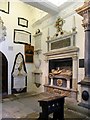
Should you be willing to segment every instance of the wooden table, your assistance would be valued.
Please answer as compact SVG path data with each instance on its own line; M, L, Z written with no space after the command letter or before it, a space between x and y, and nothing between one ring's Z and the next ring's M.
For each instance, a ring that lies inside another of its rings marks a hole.
M53 113L53 120L64 120L64 100L65 96L55 96L53 97L49 97L38 101L40 105L42 108L42 112L40 113L39 120L49 120L49 114Z

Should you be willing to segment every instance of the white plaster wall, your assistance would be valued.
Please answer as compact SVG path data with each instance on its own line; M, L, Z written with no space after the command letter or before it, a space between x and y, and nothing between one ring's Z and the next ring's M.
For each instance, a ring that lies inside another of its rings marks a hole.
M33 6L31 11L32 15L32 22L31 20L32 24L33 24L42 18L46 15L47 15L47 13L34 7Z
M5 55L7 57L8 63L8 94L11 94L11 74L14 62L15 57L18 52L21 52L24 56L24 45L22 44L17 44L13 43L13 41L14 29L18 29L25 30L32 33L32 29L31 22L32 21L31 17L32 19L31 15L32 17L31 11L31 7L26 4L23 3L18 0L15 0L15 2L13 1L10 2L10 13L8 14L5 13L0 11L0 15L3 21L4 21L4 25L5 25L7 29L7 33L6 40L0 43L0 51L2 51ZM28 91L30 91L32 87L31 80L32 82L32 77L31 73L33 69L33 64L29 63L31 64L26 64L26 68L28 73L28 80L27 78L28 86ZM22 17L28 20L29 25L28 28L23 27L18 25L18 17ZM12 50L9 50L9 47L12 47ZM32 45L34 44L32 40Z

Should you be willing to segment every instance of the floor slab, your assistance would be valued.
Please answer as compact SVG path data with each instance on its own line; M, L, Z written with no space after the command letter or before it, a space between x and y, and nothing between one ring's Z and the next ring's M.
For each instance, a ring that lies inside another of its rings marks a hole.
M41 107L39 105L38 100L41 99L48 97L53 96L53 94L46 93L36 94L32 94L32 95L29 93L25 93L27 94L22 94L6 98L6 100L4 97L2 104L2 118L33 118L33 120L38 118L39 116L39 112L41 111ZM84 114L79 113L79 112L74 110L69 107L67 107L69 103L68 101L72 102L69 100L65 100L64 115L66 120L67 119L76 119L77 117L77 120L89 120L88 116L87 116ZM52 118L52 115L51 116Z

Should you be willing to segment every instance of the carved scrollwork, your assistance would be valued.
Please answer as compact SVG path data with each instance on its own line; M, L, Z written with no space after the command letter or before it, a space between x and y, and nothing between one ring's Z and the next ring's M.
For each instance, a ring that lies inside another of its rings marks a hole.
M87 15L90 14L88 10L84 12L82 23L84 23L81 25L85 28L87 28L87 27L90 23L90 17Z
M55 26L57 30L57 33L60 32L60 34L63 34L63 30L62 29L64 22L65 24L65 20L63 20L60 16L56 21Z
M83 17L82 24L83 22L82 26L86 29L88 26L89 24L90 26L90 0L85 0L84 5L77 9L76 8L76 12L82 16Z

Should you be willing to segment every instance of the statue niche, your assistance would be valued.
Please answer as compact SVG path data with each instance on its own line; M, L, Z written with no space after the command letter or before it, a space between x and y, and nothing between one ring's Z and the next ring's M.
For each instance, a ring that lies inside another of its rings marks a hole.
M23 55L20 53L18 53L15 58L13 69L11 74L12 80L12 94L17 93L26 92L27 86L27 73L26 69Z

